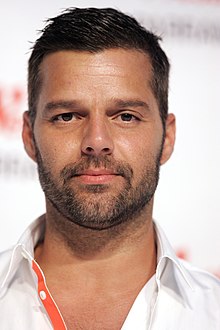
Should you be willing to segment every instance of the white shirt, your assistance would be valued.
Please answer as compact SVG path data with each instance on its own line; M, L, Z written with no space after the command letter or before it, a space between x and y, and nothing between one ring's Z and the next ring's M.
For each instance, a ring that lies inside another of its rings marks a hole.
M156 273L146 284L137 297L125 321L121 330L220 330L220 281L210 274L193 267L187 263L178 259L161 229L155 224L157 237L158 261ZM44 215L29 226L13 249L0 253L0 330L45 330L49 329L62 330L66 329L63 319L47 288L43 272L34 260L34 248L39 240L43 238L45 226Z

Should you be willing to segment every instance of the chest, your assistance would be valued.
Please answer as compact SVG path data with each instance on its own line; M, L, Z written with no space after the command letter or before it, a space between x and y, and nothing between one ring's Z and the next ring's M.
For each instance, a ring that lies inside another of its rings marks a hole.
M77 300L77 299L65 301L64 299L57 299L56 301L60 311L63 317L68 330L87 330L91 329L102 330L117 330L121 329L124 322L128 314L133 302L133 299L126 299L114 301L107 296L106 299L97 296L95 299L92 297L85 299Z

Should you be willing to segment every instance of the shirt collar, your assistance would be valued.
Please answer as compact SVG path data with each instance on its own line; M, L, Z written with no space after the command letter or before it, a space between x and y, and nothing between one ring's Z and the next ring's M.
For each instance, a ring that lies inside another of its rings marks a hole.
M34 249L38 242L43 239L45 230L45 215L43 215L29 225L18 241L18 242L13 249L11 253L10 260L9 264L0 276L0 289L4 288L10 282L21 263L23 259L27 259L31 265L34 258Z
M42 215L29 226L20 238L18 242L12 251L9 265L6 271L1 274L0 279L0 288L2 288L8 283L9 283L19 266L19 265L24 258L28 260L31 264L34 258L34 249L38 242L43 239L45 230L45 215ZM178 269L181 276L184 282L192 289L193 289L190 279L190 275L180 262L165 235L163 231L158 224L154 221L157 243L157 257L156 280L159 289L161 285L166 285L166 269L171 262L173 267Z
M167 262L171 262L175 265L173 266L178 269L183 279L188 286L192 289L193 289L193 287L190 278L190 274L182 264L176 255L166 236L161 228L158 224L158 223L154 222L155 226L156 235L157 241L157 261L156 278L159 283L163 278L163 274L165 270Z

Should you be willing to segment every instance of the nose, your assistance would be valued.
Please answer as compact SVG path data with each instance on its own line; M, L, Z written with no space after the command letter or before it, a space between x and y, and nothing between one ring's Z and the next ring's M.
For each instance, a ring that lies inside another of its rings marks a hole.
M87 126L84 131L84 136L83 136L81 149L83 154L90 155L98 156L101 155L108 155L112 154L113 150L113 138L103 118L97 119L98 118L91 120L88 121Z

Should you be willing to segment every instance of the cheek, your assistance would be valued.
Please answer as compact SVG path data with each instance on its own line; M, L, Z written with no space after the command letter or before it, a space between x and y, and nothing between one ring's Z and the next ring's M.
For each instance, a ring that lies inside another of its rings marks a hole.
M77 142L77 139L72 138L68 138L63 134L51 134L47 131L45 134L43 130L40 132L36 133L35 140L43 161L43 162L47 168L54 171L54 173L59 171L63 169L63 167L70 163L75 162L80 157L79 148L79 142Z
M162 136L153 134L153 132L149 132L143 131L145 132L136 132L135 134L131 134L127 136L125 135L118 137L115 141L116 145L115 149L117 153L121 156L126 159L126 158L132 160L136 162L140 161L140 166L144 159L151 157L151 158L158 153L161 147Z
M162 136L157 136L151 132L146 133L146 131L142 134L136 134L131 139L131 134L128 139L125 137L117 139L117 144L115 150L115 158L121 159L129 164L132 168L134 173L134 177L141 178L142 174L146 171L146 168L151 168L155 167L155 164L160 153L162 141Z

